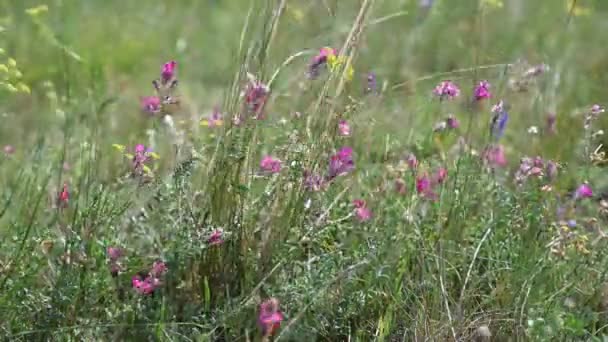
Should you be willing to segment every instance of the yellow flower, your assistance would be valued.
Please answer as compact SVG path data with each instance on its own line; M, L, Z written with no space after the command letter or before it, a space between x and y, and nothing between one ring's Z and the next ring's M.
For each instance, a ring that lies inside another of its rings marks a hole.
M124 145L116 144L112 144L112 147L119 151L120 152L124 152L126 147Z
M482 7L498 8L502 8L504 5L502 1L503 0L480 0L480 3Z
M33 16L37 16L43 13L48 12L48 6L43 4L35 7L30 8L25 11L28 15Z
M337 56L333 54L329 54L327 58L327 62L332 72L336 72L340 70L345 63L347 63L347 58L344 56ZM353 77L354 73L354 69L352 65L348 64L345 70L346 80L350 81Z
M25 84L21 82L20 81L17 85L17 89L21 92L29 94L31 93L30 87Z
M156 160L160 159L160 157L157 153L153 152L148 152L148 154L151 158Z
M591 9L588 7L579 6L582 1L569 0L566 0L566 10L568 13L572 12L572 15L577 16L586 16L591 14Z

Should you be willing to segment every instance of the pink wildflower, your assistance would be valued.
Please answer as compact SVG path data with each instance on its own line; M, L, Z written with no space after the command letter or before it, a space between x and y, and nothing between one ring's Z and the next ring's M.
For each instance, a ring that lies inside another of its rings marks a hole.
M474 97L476 101L479 101L484 99L488 99L492 96L489 90L490 86L489 82L485 80L481 81L480 81L474 91Z
M168 271L168 268L164 262L160 260L158 260L154 262L149 275L155 278L158 278Z
M320 72L320 68L325 65L326 65L328 57L337 55L336 50L330 47L323 47L316 56L314 56L309 66L307 74L310 79L314 79L319 76Z
M281 322L283 321L284 317L279 308L279 301L274 298L270 298L262 303L260 306L260 310L258 318L258 324L261 330L264 337L269 337L275 334L280 327Z
M15 150L14 146L10 145L6 145L3 147L3 151L6 155L10 155L14 153L15 151Z
M164 84L168 83L168 82L174 78L177 66L177 62L172 60L164 64L162 68L161 75L161 82Z
M491 146L486 149L483 155L483 159L492 167L503 167L507 165L507 161L505 156L504 147L501 145L497 145L495 146Z
M361 199L357 199L353 201L353 205L355 208L355 212L357 219L361 222L365 222L370 220L372 216L372 212L371 211L367 206L365 201Z
M213 127L222 126L223 124L223 116L219 109L216 107L211 114L207 120L206 119L208 128L209 127Z
M418 161L416 157L413 153L410 153L407 157L407 163L409 167L409 168L413 170L417 168L418 164Z
M348 147L343 147L335 154L331 156L329 166L329 172L328 176L330 180L338 176L343 175L348 173L354 169L354 163L352 155L352 148Z
M223 243L224 242L223 238L223 234L222 230L219 229L215 229L208 239L207 242L209 245L218 245Z
M140 294L144 295L148 295L152 294L155 290L158 284L158 280L154 279L150 276L143 277L139 275L137 275L132 278L132 287Z
M317 192L322 190L325 186L326 185L323 179L320 175L312 173L308 171L304 171L304 186L307 191Z
M575 193L575 198L578 199L586 198L590 198L593 196L593 192L591 187L586 183L582 183L577 189Z
M146 97L141 97L140 100L142 110L150 114L155 114L160 112L161 110L161 101L159 97L155 96L148 96Z
M137 175L143 175L145 168L145 164L151 159L150 152L152 152L152 148L147 148L142 144L137 144L134 149L134 154L132 159L132 163L133 173Z
M252 113L256 119L262 119L262 113L270 93L270 88L266 85L260 81L255 79L254 77L250 75L248 84L244 94L245 98L245 102L248 110Z
M460 123L456 117L454 115L450 114L447 118L446 120L447 128L451 129L455 129L459 128L460 124Z
M448 99L452 99L459 96L460 92L459 88L454 83L449 80L445 80L447 81L443 81L438 85L434 88L433 93L438 96L441 100Z
M433 182L437 184L441 184L444 182L447 177L448 173L447 169L443 167L440 167L437 172L433 178Z
M417 178L416 181L416 189L419 194L426 194L430 192L431 190L431 181L427 175L423 175L423 176Z
M282 162L278 159L271 156L264 156L261 161L260 163L260 167L264 172L273 173L279 173L281 169L281 166Z
M58 197L58 202L59 206L63 208L67 208L69 201L70 194L69 192L67 183L63 183L63 188Z
M399 178L395 180L395 191L400 194L405 194L407 190L406 187L405 181Z
M121 249L122 248L109 246L108 248L107 246L107 254L110 261L116 261L122 257L123 255L123 250Z
M341 120L338 125L338 131L341 136L350 136L351 134L351 129L349 123L345 120Z

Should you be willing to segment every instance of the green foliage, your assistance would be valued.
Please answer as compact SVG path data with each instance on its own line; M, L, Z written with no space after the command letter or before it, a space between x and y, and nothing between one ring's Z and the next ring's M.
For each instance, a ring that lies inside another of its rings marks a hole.
M608 13L604 1L435 1L430 9L410 0L318 1L126 1L20 1L0 0L0 114L4 121L0 133L0 200L0 335L10 340L268 340L256 325L260 302L277 297L285 320L271 339L302 341L472 340L489 330L495 339L566 340L606 340L608 297L606 237L608 210L604 127L605 113L591 120L589 107L604 100L606 53L602 18ZM143 114L138 106L141 97L153 94L150 82L170 58L178 61L176 107L166 103L157 115ZM487 159L488 149L498 143L489 134L492 104L502 99L508 102L510 118L501 142L509 165L492 168ZM305 186L309 175L326 175L330 157L344 145L354 148L355 171L335 177L314 192ZM133 288L133 279L161 259L169 267L153 294L141 294ZM242 93L256 79L271 88L262 113L253 113ZM311 60L324 45L338 49L316 80L306 77ZM559 163L557 178L544 168L536 175L517 167L525 155ZM447 78L461 85L460 99L440 101L431 94L436 84ZM152 147L156 158L146 158L146 172L136 172L136 143ZM485 78L492 84L490 100L472 101L474 85ZM277 174L260 171L260 160L269 154L281 160L282 170ZM596 193L592 199L571 198L568 194L587 181ZM373 216L369 221L358 220L354 199L364 199ZM443 130L433 128L450 113L460 120L459 128ZM425 173L433 180L433 194L416 191ZM377 92L365 92L369 72L377 76ZM350 122L351 136L342 136L337 128L340 119ZM555 133L546 127L547 113L558 113ZM223 114L221 126L209 124L213 107ZM107 247L120 247L124 255L114 260ZM550 68L525 76L529 69L544 63ZM407 166L410 152L418 156L418 167ZM436 180L440 167L448 171L446 180ZM64 183L70 201L61 200Z

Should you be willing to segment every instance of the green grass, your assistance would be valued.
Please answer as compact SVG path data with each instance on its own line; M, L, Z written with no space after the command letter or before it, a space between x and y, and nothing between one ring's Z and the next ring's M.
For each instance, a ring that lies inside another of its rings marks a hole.
M608 256L604 234L608 220L608 179L605 169L606 114L600 114L587 131L582 127L592 105L605 103L606 66L605 1L505 0L499 8L481 0L436 0L428 12L412 0L222 1L218 0L120 1L0 0L0 76L1 145L15 148L0 155L0 338L13 341L148 341L376 341L475 340L489 330L493 340L604 340L608 338ZM167 60L177 60L179 106L152 116L141 112L139 98L155 94L151 83ZM354 149L354 171L338 176L319 191L308 191L304 185L307 173L326 175L331 155L346 145ZM261 120L253 120L242 95L251 74L271 88ZM139 294L132 286L132 278L161 259L168 267L153 295ZM284 318L278 331L264 336L257 324L260 303L276 297ZM305 76L311 60L324 45L336 48L344 60L312 81ZM520 160L526 156L559 163L557 177L527 175L518 183ZM491 107L502 98L509 106L509 120L500 141L490 135ZM136 144L150 145L160 158L146 162L150 173L134 174L132 150ZM439 168L447 169L447 179L434 187L434 200L417 193L417 182L425 173L433 178ZM440 102L431 90L447 78L460 85L460 97ZM482 159L488 146L503 145L508 165L491 168ZM491 83L492 99L472 102L474 85L485 79ZM260 162L267 154L283 161L278 174L261 173ZM545 63L549 68L520 87L513 86L528 68ZM461 122L457 129L433 133L433 128L451 113ZM364 199L373 217L364 223L357 220L354 199ZM225 116L221 127L200 125L217 106ZM573 199L568 195L586 181L594 191L593 198ZM108 246L125 250L114 276ZM366 77L372 71L377 77L377 93L365 93ZM353 131L348 137L338 135L338 122L347 119ZM547 115L557 113L556 133L546 130ZM69 203L56 203L64 183L69 187ZM208 237L221 228L222 244L211 244ZM417 155L417 170L406 166L409 153ZM231 119L240 113L245 120L238 126ZM406 190L395 191L399 180Z

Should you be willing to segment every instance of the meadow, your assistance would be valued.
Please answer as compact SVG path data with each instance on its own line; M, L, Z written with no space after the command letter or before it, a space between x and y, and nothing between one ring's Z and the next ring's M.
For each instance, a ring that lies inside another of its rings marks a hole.
M608 341L608 148L607 127L608 41L607 0L169 0L139 1L0 0L0 176L0 340L14 341Z

